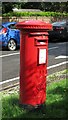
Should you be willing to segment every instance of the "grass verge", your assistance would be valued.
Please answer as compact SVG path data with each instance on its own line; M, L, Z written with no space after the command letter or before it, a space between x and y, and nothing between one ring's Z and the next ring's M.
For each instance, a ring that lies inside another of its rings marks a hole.
M48 85L47 84L47 88L46 93L47 97L44 107L44 112L41 112L41 110L29 112L25 110L22 109L19 105L19 93L17 92L15 92L11 94L3 94L2 101L2 120L5 118L8 120L9 119L11 120L11 118L17 118L15 119L22 118L43 118L47 119L47 118L51 120L51 118L59 118L57 119L61 118L65 120L67 117L68 119L67 109L68 111L68 93L67 95L68 89L66 85L66 81L68 80L67 78L62 80L61 80L57 82L58 81L54 81ZM67 71L62 72L65 74Z

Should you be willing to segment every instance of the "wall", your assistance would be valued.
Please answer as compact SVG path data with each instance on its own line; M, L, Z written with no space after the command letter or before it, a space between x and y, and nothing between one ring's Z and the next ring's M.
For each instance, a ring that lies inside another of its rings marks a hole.
M2 19L2 22L6 22L11 21L9 22L14 21L21 22L21 21L33 19L31 20L41 20L46 22L50 22L51 23L52 22L59 21L63 19L67 19L66 18L60 17L50 17L42 16L44 17L38 16L32 16L28 17L24 16L26 17L0 17L0 22Z

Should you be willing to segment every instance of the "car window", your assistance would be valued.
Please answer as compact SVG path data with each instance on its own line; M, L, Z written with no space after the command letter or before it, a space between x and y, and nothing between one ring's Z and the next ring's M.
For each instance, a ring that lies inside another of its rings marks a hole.
M2 26L0 24L0 29L2 29Z
M66 24L68 27L68 21L67 19Z
M60 22L55 22L51 25L56 26L65 26L66 25L66 21L62 21Z
M63 26L66 26L66 23L62 23L59 25Z
M67 31L68 33L68 19L66 22Z
M3 27L4 28L1 24L0 27L0 31Z
M16 29L15 24L13 24L11 25L7 26L12 29Z

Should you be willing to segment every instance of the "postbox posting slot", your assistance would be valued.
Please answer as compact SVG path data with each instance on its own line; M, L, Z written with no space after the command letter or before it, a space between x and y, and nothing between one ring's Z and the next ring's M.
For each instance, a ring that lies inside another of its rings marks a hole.
M47 44L47 40L43 39L35 39L35 45L46 45Z

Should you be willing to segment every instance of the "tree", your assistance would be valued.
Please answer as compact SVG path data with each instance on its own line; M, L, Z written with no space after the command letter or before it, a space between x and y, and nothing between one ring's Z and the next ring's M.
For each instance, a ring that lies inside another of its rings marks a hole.
M2 13L7 13L11 11L12 11L13 5L12 1L11 3L9 2L3 2L2 5Z
M64 12L68 12L68 2L10 2L12 3L8 2L3 2L2 5L2 11L3 13L7 13L13 10L11 9L15 7L17 8L28 9L39 9L43 11L51 11Z

